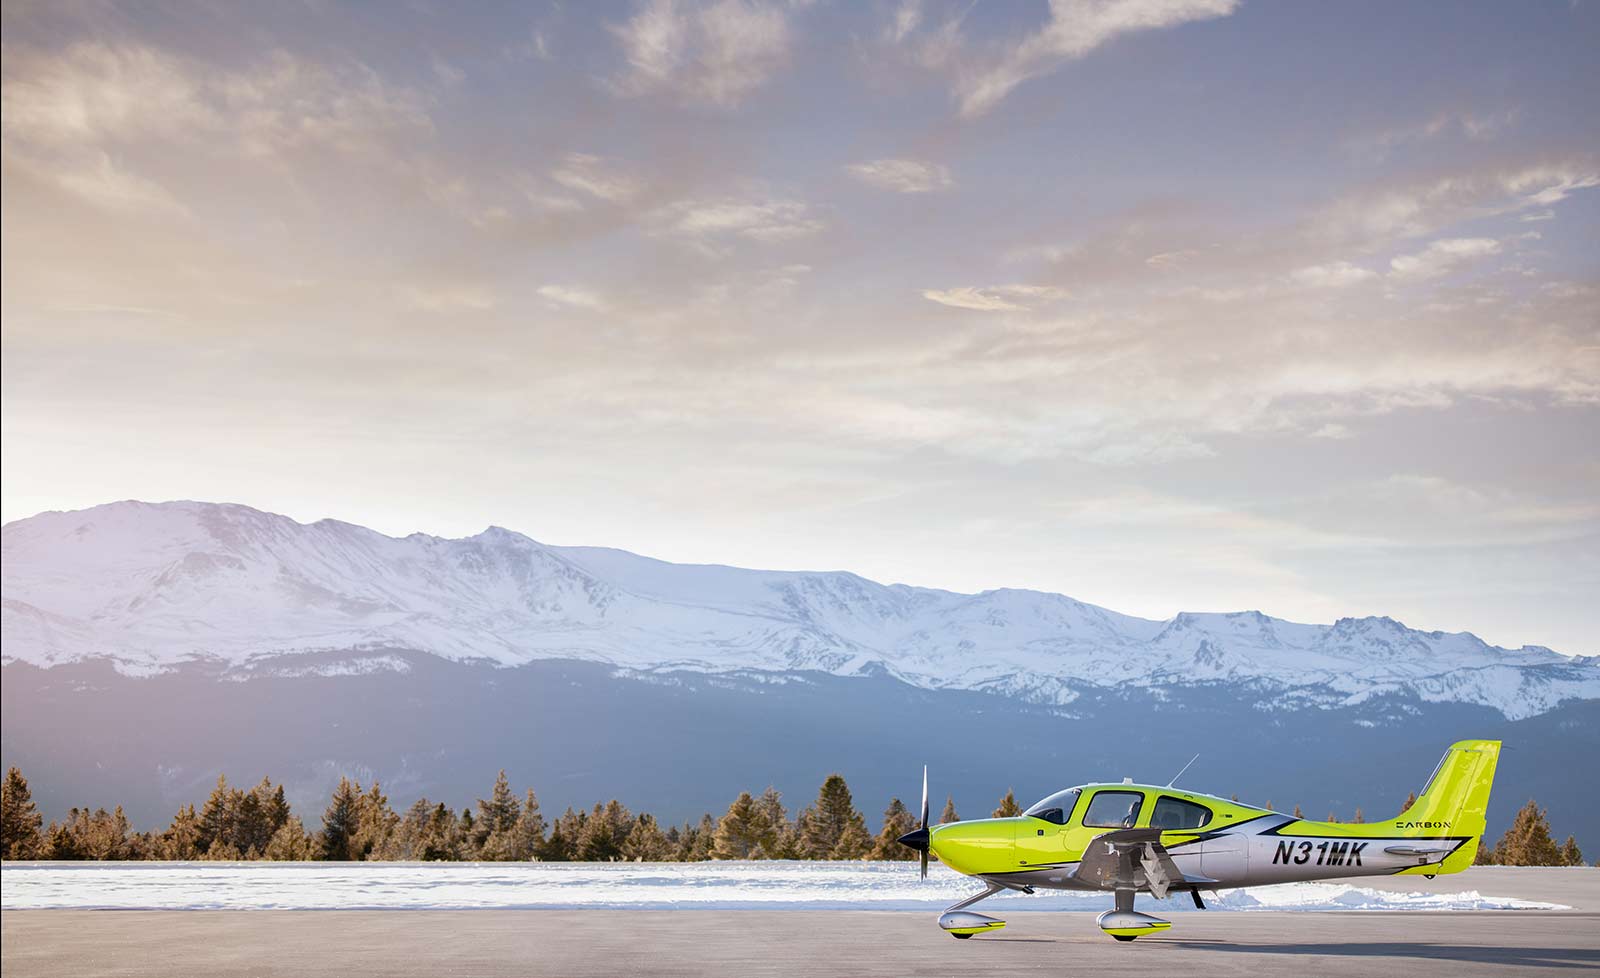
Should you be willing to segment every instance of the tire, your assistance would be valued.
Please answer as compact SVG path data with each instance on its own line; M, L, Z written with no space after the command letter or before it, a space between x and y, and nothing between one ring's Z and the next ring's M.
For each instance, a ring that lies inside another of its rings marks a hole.
M1122 942L1130 942L1136 939L1137 935L1111 935L1116 940Z
M970 939L973 935L969 933L965 934L952 934L953 937L959 940L966 940Z

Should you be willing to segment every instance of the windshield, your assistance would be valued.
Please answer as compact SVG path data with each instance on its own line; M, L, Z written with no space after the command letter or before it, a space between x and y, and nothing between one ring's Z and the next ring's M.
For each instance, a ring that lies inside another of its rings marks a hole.
M1023 814L1064 826L1070 816L1080 793L1078 789L1074 788L1055 793L1036 803Z

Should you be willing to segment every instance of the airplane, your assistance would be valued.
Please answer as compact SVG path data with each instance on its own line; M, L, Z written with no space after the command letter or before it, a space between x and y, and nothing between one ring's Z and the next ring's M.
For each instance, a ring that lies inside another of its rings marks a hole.
M1052 793L1017 816L928 825L928 769L924 769L921 826L897 840L921 853L921 878L926 879L931 855L958 872L981 880L987 889L946 909L938 925L959 940L1000 929L1006 922L967 908L1006 890L1032 894L1038 889L1110 891L1115 907L1098 915L1099 928L1121 942L1170 929L1171 922L1133 909L1137 892L1163 899L1174 893L1189 892L1197 909L1206 909L1200 891L1367 876L1449 874L1471 866L1486 828L1485 813L1501 747L1499 740L1463 740L1450 746L1414 803L1393 820L1368 823L1315 822L1214 796L1173 788L1131 782L1086 784Z

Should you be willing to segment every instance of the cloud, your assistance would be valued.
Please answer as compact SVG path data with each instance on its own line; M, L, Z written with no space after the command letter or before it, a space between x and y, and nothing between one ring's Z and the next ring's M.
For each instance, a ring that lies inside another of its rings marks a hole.
M547 284L537 289L538 294L556 304L563 306L594 311L605 311L610 305L599 295L589 290L553 284Z
M496 304L493 293L484 287L473 285L445 285L441 286L409 286L402 290L402 295L408 304L420 310L436 313L463 312L480 312L493 309Z
M942 165L912 160L896 159L881 159L852 164L846 167L847 173L872 186L901 193L925 193L949 188L953 183L948 169Z
M1369 269L1355 265L1347 261L1336 261L1328 263L1303 267L1291 273L1290 278L1297 284L1313 288L1341 288L1376 279L1377 273Z
M202 142L210 149L220 145L261 158L311 146L356 153L374 149L393 136L413 137L433 129L419 94L384 83L374 71L353 61L327 66L279 50L241 69L220 69L139 45L109 45L91 42L74 44L59 54L28 50L8 55L3 100L3 131L8 147L26 146L36 154L67 154L162 136L182 142Z
M923 290L922 295L927 299L948 306L978 311L1028 311L1029 306L1023 305L1022 301L1050 302L1066 298L1068 293L1055 287L1015 284L987 287L960 287L944 290Z
M903 0L896 9L886 33L889 42L897 45L918 28L922 18L922 0Z
M660 209L653 214L653 222L665 232L703 241L732 237L741 237L762 242L779 242L816 234L826 228L827 224L802 202L784 199L750 200L734 198L682 201Z
M551 179L568 188L580 191L609 202L620 203L632 199L639 191L639 181L614 173L602 158L582 153L573 153L568 155L562 165L551 171Z
M1311 432L1310 436L1314 438L1337 440L1344 440L1353 437L1353 433L1349 427L1343 424L1335 422L1327 422Z
M1008 48L998 59L962 79L956 87L961 116L969 118L984 114L1024 81L1050 73L1066 62L1085 56L1103 44L1125 33L1169 27L1227 16L1237 8L1237 0L1051 0L1049 22L1043 29Z
M0 89L0 123L7 141L18 140L41 145L79 144L107 139L180 132L193 127L213 128L219 121L212 106L208 105L199 85L181 60L150 48L88 42L73 44L58 55L27 50L7 50L5 84Z
M1355 247L1380 247L1397 239L1421 237L1462 221L1542 209L1567 199L1575 191L1600 186L1600 169L1589 159L1458 169L1421 181L1407 181L1398 185L1387 181L1339 197L1310 218L1305 229L1306 237L1326 245L1343 244Z
M610 28L620 43L630 70L611 84L614 91L628 97L660 91L674 92L686 100L730 107L761 86L788 61L791 32L784 7L745 0L725 0L697 10L686 10L674 0L645 0L627 22Z
M1441 112L1421 122L1391 127L1351 139L1346 145L1355 152L1380 159L1397 147L1455 135L1470 141L1482 141L1492 139L1511 126L1517 116L1515 108L1495 111L1451 111Z
M1502 249L1501 242L1492 238L1475 237L1433 240L1422 252L1395 256L1390 262L1390 278L1402 281L1417 281L1443 276L1462 263L1499 253Z

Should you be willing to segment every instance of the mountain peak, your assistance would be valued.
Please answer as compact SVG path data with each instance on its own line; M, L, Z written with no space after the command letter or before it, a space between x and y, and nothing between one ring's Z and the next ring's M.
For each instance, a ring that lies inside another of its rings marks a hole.
M1047 702L1069 702L1082 687L1237 681L1295 690L1302 701L1333 703L1384 692L1490 705L1511 716L1540 712L1566 697L1600 696L1600 665L1562 658L1540 647L1503 650L1464 633L1419 632L1387 617L1341 618L1331 626L1298 624L1256 612L1182 612L1165 622L1130 617L1058 594L1003 587L973 595L905 585L884 586L848 571L786 572L669 563L614 549L548 546L500 525L460 540L415 533L400 539L333 518L306 524L246 506L182 501L155 504L129 500L72 513L46 513L4 526L4 657L44 665L108 655L130 672L156 670L201 656L234 667L272 657L383 648L515 666L543 659L584 659L640 671L673 668L707 672L815 670L858 676L867 666L928 688L987 689Z

